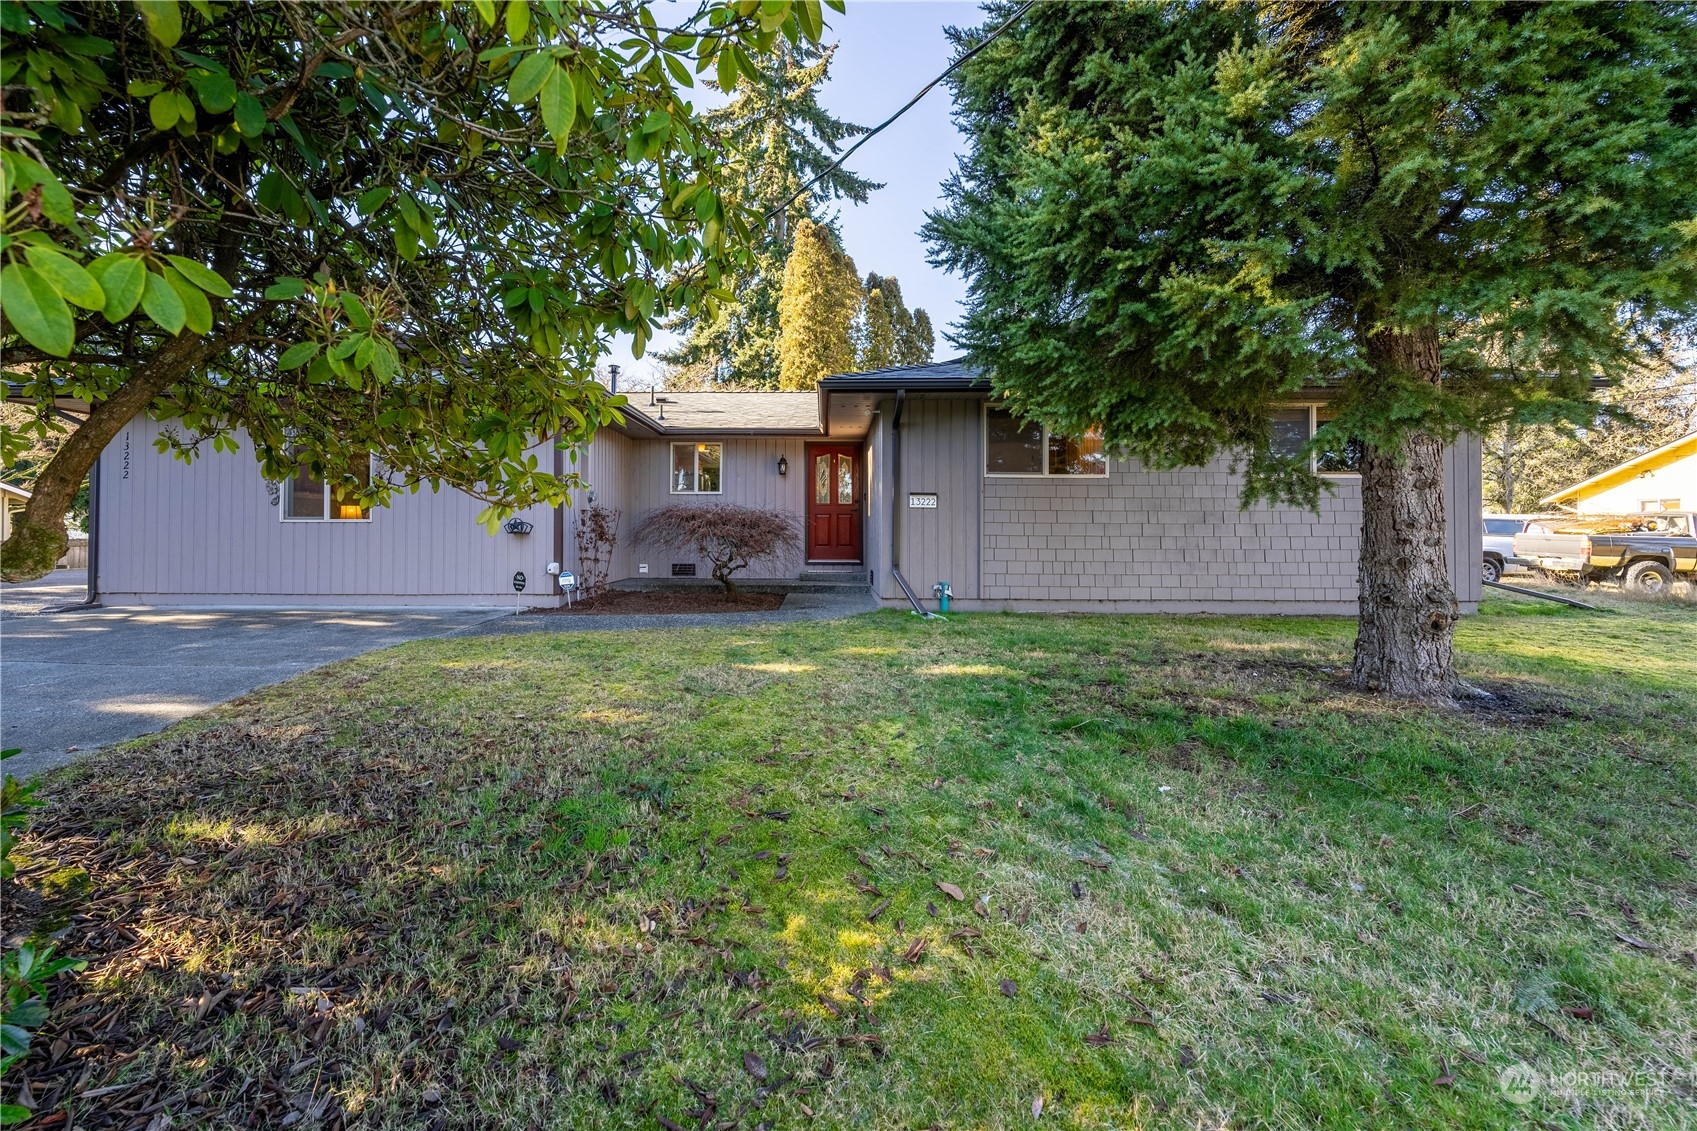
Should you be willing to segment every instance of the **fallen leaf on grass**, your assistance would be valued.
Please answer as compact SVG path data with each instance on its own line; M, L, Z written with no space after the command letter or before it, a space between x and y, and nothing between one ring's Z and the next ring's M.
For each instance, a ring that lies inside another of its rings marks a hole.
M768 1079L768 1069L763 1059L753 1052L745 1051L743 1055L743 1065L748 1074L756 1080L763 1082Z
M1653 951L1658 948L1653 944L1636 937L1617 932L1614 936L1617 940L1635 949Z
M1181 1045L1179 1051L1179 1063L1181 1068L1188 1069L1195 1065L1198 1061L1198 1057L1190 1045Z
M875 922L878 918L891 904L891 899L886 898L875 906L866 916L867 922Z
M1006 997L1011 998L1015 997L1018 991L1017 983L1008 979L1003 979L1000 983L1000 991Z
M1440 1073L1433 1081L1434 1086L1445 1087L1452 1086L1457 1079L1450 1068L1446 1057L1440 1056Z
M1040 1118L1044 1107L1044 1099L1042 1095L1038 1095L1032 1102L1031 1109L1032 1118L1036 1119Z
M1101 1047L1113 1043L1113 1039L1106 1023L1104 1023L1098 1031L1086 1035L1084 1039L1086 1043L1096 1047Z
M1570 1006L1561 1008L1563 1012L1577 1019L1587 1021L1592 1020L1593 1016L1593 1008L1584 1006Z
M951 883L941 881L937 881L936 885L938 889L942 891L952 899L958 901L964 901L965 895L961 888Z
M928 939L922 936L914 940L905 953L905 960L911 964L916 964L928 945Z

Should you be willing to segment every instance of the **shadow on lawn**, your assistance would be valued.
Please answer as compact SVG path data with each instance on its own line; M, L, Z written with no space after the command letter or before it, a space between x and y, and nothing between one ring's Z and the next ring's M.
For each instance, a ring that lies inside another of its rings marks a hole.
M937 632L886 617L853 626L673 635L663 655L638 638L426 644L335 666L52 780L53 807L25 844L36 871L84 868L92 885L64 940L91 967L65 985L33 1054L6 1082L44 1116L65 1107L79 1128L149 1128L162 1114L182 1126L747 1126L812 1118L841 1126L880 1104L911 1121L1016 1122L986 1105L1048 1093L1053 1107L1186 1127L1233 1110L1248 1123L1296 1119L1283 1097L1298 1079L1323 1092L1302 1118L1359 1113L1362 1126L1483 1125L1498 1108L1487 1076L1432 1093L1456 1023L1474 1025L1481 1057L1532 1056L1549 1041L1595 1042L1604 1027L1573 1031L1580 985L1604 1000L1684 961L1663 939L1690 918L1655 895L1690 881L1690 865L1647 850L1667 833L1646 816L1692 785L1692 767L1665 758L1691 705L1646 698L1627 682L1578 694L1527 672L1494 680L1502 706L1439 713L1347 694L1331 627L1298 641L1212 620L1159 628L1108 620L966 619ZM1540 900L1585 909L1586 920L1538 922L1517 946L1570 957L1535 1030L1510 1007L1423 1024L1385 1015L1387 966L1397 1001L1514 978L1543 959L1486 945L1499 925L1531 916L1506 880L1565 849L1570 870ZM1609 729L1630 710L1648 730L1635 755L1609 743ZM1637 1049L1658 1022L1642 1016L1607 1049ZM1614 959L1610 930L1652 949Z

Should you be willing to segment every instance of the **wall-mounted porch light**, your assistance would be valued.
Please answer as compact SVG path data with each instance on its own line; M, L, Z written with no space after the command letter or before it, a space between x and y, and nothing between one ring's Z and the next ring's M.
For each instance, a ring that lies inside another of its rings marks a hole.
M788 469L788 464L787 457L780 455L777 462L777 471L780 477L787 475Z

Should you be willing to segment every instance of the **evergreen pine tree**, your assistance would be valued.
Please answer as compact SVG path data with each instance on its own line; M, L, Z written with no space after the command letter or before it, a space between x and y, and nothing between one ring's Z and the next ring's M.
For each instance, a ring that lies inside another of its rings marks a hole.
M864 371L894 366L924 364L931 360L934 341L929 318L924 310L911 311L907 308L897 278L873 273L867 275L863 289L865 302L855 332L858 367Z
M851 331L863 297L853 261L841 250L830 228L804 218L795 225L792 250L785 265L779 309L779 388L787 390L813 389L822 377L854 369L856 358Z
M893 318L895 310L889 299L885 284L895 280L886 280L876 274L868 274L863 289L864 303L857 327L857 367L862 370L881 369L895 364L896 336ZM899 289L895 294L895 301L899 303Z
M935 337L931 321L926 311L921 307L914 311L912 329L905 341L898 343L898 353L901 359L899 364L910 365L927 364L933 360L935 344Z
M1622 373L1682 344L1697 316L1697 128L1697 20L1688 4L1039 4L1027 10L1003 0L986 5L986 25L951 32L964 63L950 78L968 150L927 227L935 264L967 275L970 293L960 341L1024 415L1069 433L1100 425L1108 446L1156 468L1198 464L1234 452L1247 469L1247 496L1317 505L1322 485L1307 461L1274 453L1269 415L1306 383L1338 382L1337 414L1315 444L1360 444L1359 622L1351 684L1357 689L1439 700L1461 689L1452 657L1458 607L1445 552L1444 441L1515 419L1583 419L1592 409L1594 375ZM978 52L986 34L1018 12L1009 32Z
M834 48L797 47L780 36L771 56L760 58L761 76L752 80L745 77L735 98L726 106L703 116L724 140L747 192L768 213L833 164L845 140L865 132L865 128L836 119L818 103L818 89L827 80ZM860 204L879 186L844 169L833 169L807 193L776 214L753 250L750 266L732 281L733 299L722 304L713 318L684 315L665 327L684 336L679 347L655 356L676 367L684 377L773 388L779 379L779 300L794 231L801 220L821 221L815 210L821 202L842 198Z

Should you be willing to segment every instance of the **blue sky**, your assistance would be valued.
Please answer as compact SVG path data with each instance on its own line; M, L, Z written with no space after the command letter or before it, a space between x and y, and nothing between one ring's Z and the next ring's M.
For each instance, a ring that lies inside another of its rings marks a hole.
M908 305L926 308L939 332L937 358L954 354L941 332L959 316L965 281L929 266L918 234L927 210L937 207L941 183L953 169L963 142L951 119L948 90L941 85L884 132L868 141L850 160L849 167L861 176L886 184L863 205L839 204L844 243L862 275L870 271L899 278ZM831 25L825 39L838 43L829 83L820 91L821 102L840 119L871 127L890 115L947 66L952 53L942 30L948 25L973 26L982 20L975 3L910 0L849 0L846 14L827 13ZM606 361L622 365L624 374L640 379L654 371L652 361L631 358L628 339L618 342Z

